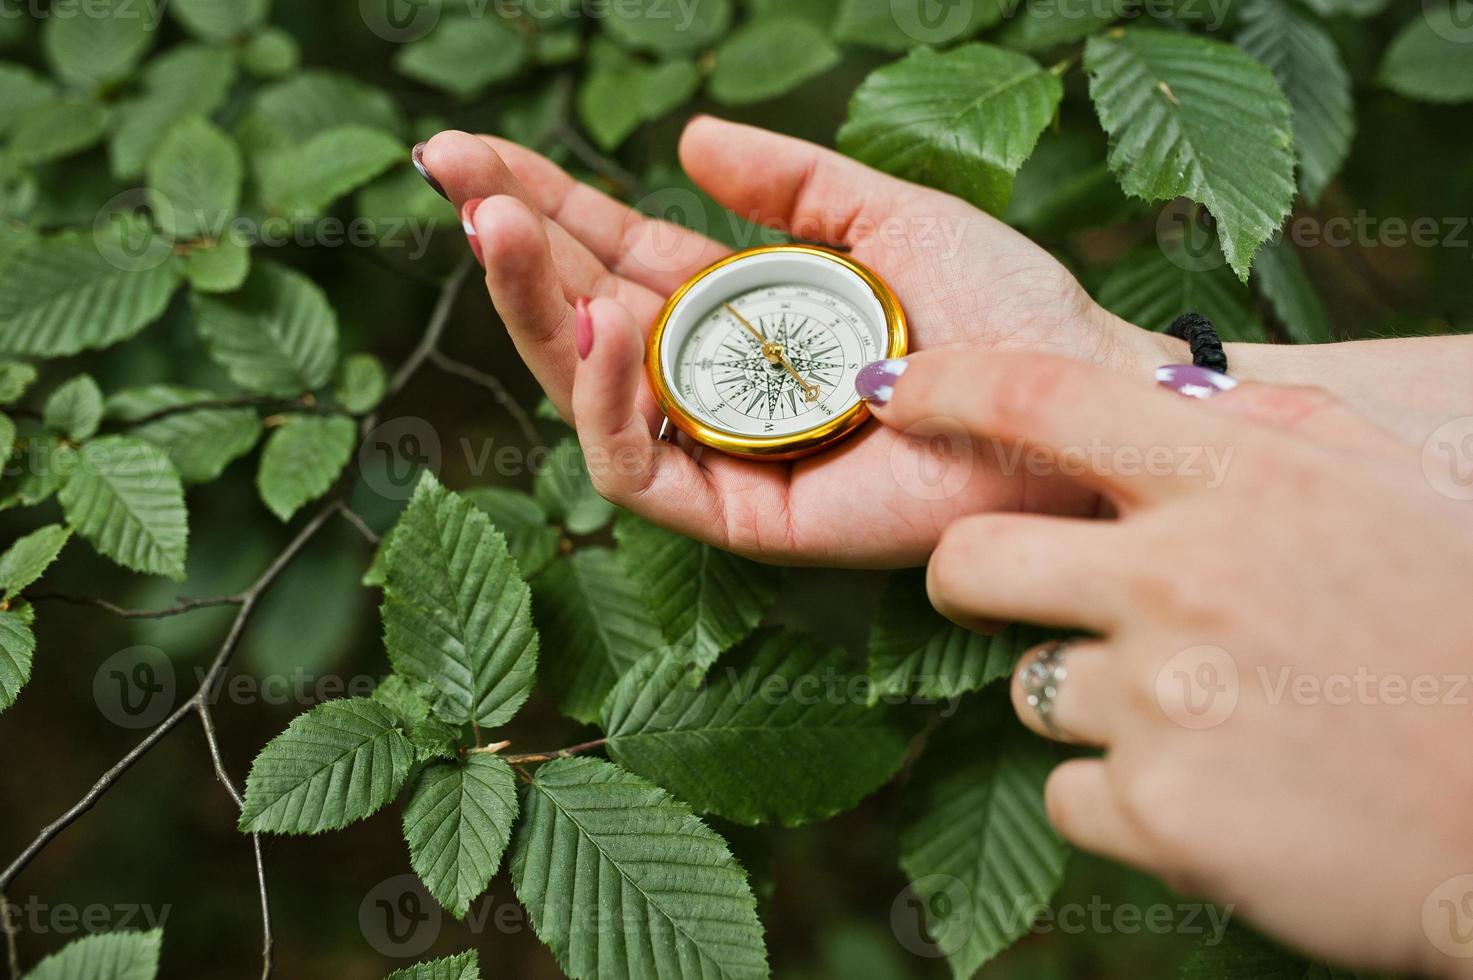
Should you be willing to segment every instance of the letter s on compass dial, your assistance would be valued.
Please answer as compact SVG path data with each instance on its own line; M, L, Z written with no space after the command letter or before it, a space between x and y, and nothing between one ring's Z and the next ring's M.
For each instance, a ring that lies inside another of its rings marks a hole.
M875 359L904 356L907 342L905 318L897 297L876 274L846 255L806 244L751 248L715 263L684 284L669 300L650 334L646 369L657 401L672 423L698 441L736 456L787 460L821 450L852 432L868 418L867 408L858 397L853 383L860 368Z

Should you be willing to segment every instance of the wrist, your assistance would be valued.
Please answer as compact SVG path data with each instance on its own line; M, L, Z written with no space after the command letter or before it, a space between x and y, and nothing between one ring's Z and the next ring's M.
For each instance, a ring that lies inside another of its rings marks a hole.
M1097 308L1100 332L1111 339L1109 347L1099 361L1106 366L1125 374L1150 378L1162 365L1191 363L1192 359L1189 347L1185 341L1137 326L1101 308Z

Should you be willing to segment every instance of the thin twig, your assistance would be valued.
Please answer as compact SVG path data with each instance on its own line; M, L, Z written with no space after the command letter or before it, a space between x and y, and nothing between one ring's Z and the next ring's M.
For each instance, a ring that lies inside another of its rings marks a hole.
M3 930L5 938L8 969L11 980L20 980L21 974L19 959L16 925L12 917L12 907L8 897L0 891L0 926Z
M474 263L468 255L445 282L427 327L416 348L396 372L389 383L384 402L398 395L437 349L460 290L469 274Z
M610 157L600 152L582 136L572 124L561 120L554 129L557 139L588 168L615 185L621 196L641 198L646 194L639 178Z
M308 398L284 399L278 397L255 395L241 395L195 401L161 408L137 417L120 420L117 427L124 429L134 428L174 416L198 411L250 407L277 406L284 408L313 408L314 402Z
M469 381L488 390L498 405L509 414L529 444L534 446L540 443L540 437L531 418L522 406L513 398L500 380L494 376L470 365L450 357L435 349L429 356L429 362L441 370Z
M363 518L349 507L346 501L342 501L339 509L341 514L360 534L370 545L377 546L381 541L381 535L372 530Z
M553 751L534 753L501 755L509 765L516 766L547 762L570 757L583 752L599 748L606 744L606 738L601 738ZM483 753L498 754L510 743L502 742L493 745L467 750L471 753Z
M102 598L73 596L57 593L48 593L26 596L32 602L43 602L50 601L95 607L124 619L159 619L179 615L200 609L244 604L246 600L244 595L219 596L193 599L181 598L176 605L159 609L143 610L124 608Z

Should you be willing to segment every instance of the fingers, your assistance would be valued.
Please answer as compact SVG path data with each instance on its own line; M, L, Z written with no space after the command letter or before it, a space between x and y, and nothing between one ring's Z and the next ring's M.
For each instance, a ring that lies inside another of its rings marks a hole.
M1039 475L1067 476L1106 494L1117 509L1126 510L1145 501L1162 499L1210 482L1214 468L1203 464L1203 456L1223 454L1252 434L1251 427L1153 386L1148 379L1134 379L1079 361L1029 352L927 351L896 361L880 361L861 370L857 385L876 416L887 426L928 438L944 435L990 442L1001 466ZM1038 450L1042 459L1029 452L1009 452L1009 447Z
M482 137L497 153L521 182L535 206L579 241L609 270L663 295L671 293L694 274L729 253L729 249L702 235L668 221L651 218L578 180L546 157L511 141L493 137Z
M1233 415L1300 435L1315 441L1344 448L1388 452L1404 451L1404 446L1390 433L1356 412L1327 390L1319 387L1244 383L1210 400L1212 407Z
M814 241L852 245L859 217L875 223L891 214L901 200L927 192L815 144L762 129L699 115L686 126L678 152L687 175L718 202L748 221L776 226L793 236Z
M1104 630L1112 629L1130 605L1118 572L1125 547L1120 524L1016 514L978 514L956 520L943 533L927 567L927 588L932 605L946 617L971 629L986 620L1016 621Z
M1114 731L1114 721L1119 707L1112 695L1115 690L1110 657L1103 643L1076 639L1061 645L1056 641L1031 649L1020 659L1012 679L1011 694L1014 707L1023 723L1038 734L1058 741L1099 747L1109 745ZM1049 659L1040 657L1051 651L1057 651L1057 659L1051 669ZM1054 693L1039 696L1038 689L1045 685ZM1030 695L1041 699L1047 706L1029 703Z
M1052 772L1045 786L1045 806L1050 821L1061 836L1081 849L1123 863L1150 870L1158 863L1156 850L1122 804L1111 782L1107 761L1099 759L1075 759L1062 764Z

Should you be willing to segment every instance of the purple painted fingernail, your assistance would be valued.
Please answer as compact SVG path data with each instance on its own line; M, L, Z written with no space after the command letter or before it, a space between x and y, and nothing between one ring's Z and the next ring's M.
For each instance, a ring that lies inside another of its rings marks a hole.
M888 404L894 393L893 384L908 369L908 362L902 359L887 359L869 363L859 371L855 381L856 389L862 399L874 405L881 406Z
M414 166L423 179L428 183L430 187L448 201L449 197L439 182L428 170L423 161L423 155L427 142L421 142L412 149L412 161Z
M1239 381L1225 374L1192 364L1177 364L1159 367L1155 374L1158 385L1190 398L1205 399L1237 387Z

